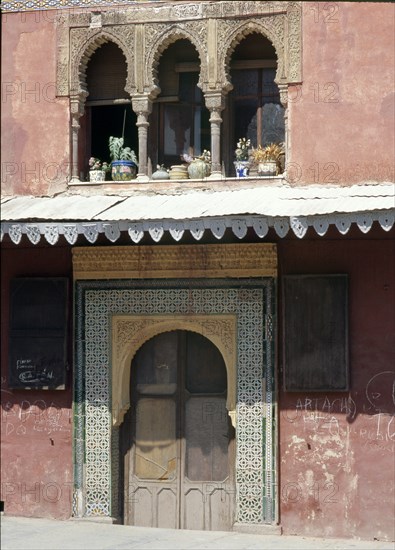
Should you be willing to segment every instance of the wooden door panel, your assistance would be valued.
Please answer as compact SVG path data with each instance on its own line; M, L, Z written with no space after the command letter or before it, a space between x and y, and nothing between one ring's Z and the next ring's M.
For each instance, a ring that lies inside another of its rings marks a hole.
M200 530L205 530L205 510L204 493L202 489L196 486L186 490L183 501L183 518L182 527L183 529Z
M195 393L221 394L226 392L227 383L226 368L220 351L206 338L199 334L195 333L189 332L186 337L187 342L186 347L186 365L185 363L186 377L185 386L189 393L197 394Z
M124 436L125 445L130 439L127 464L128 470L125 480L129 485L125 492L128 496L124 515L126 521L134 525L170 528L231 530L234 510L233 467L234 431L230 423L226 408L226 391L227 381L225 364L219 351L211 342L199 334L183 331L174 331L159 335L143 345L133 360L131 382L131 400L135 405L134 414L129 414L132 430Z
M177 456L176 417L176 404L172 399L156 398L140 398L137 404L136 411L135 463L134 473L137 478L155 480L170 480L176 478Z
M185 474L189 482L196 481L224 481L228 476L229 471L228 456L228 443L229 439L228 428L228 422L225 397L191 396L185 404L185 443L186 447L185 468Z
M136 367L135 369L136 391L140 394L169 395L174 394L177 388L178 339L176 332L160 334L146 343L137 353L134 363Z
M207 530L217 530L222 531L231 530L233 524L232 520L234 512L234 490L232 485L228 482L222 486L214 487L210 492L210 488L207 490L206 499L209 518Z
M146 487L138 487L134 492L131 499L132 504L131 511L131 516L132 524L137 526L148 527L152 527L152 508L153 510L152 494L150 490Z
M157 518L156 527L165 528L178 528L178 492L177 487L163 487L158 491L156 501L156 516Z
M130 496L128 510L128 523L137 526L171 528L179 528L178 507L178 489L177 484L170 484L166 487L159 485L155 482L139 482L134 484L134 491Z

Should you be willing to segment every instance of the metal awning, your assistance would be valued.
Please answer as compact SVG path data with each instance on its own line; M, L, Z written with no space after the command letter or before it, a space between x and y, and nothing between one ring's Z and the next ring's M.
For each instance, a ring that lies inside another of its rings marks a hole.
M220 239L229 227L237 237L242 238L252 226L259 237L264 237L271 226L281 238L291 229L298 237L303 237L311 225L319 235L324 235L330 225L335 225L341 234L346 234L352 223L356 223L362 232L367 233L375 220L387 232L393 227L395 214L395 184L389 183L341 187L307 186L302 187L284 186L264 186L248 188L200 189L185 187L177 192L169 190L154 193L144 192L144 186L137 193L125 195L117 194L97 195L67 194L50 197L17 196L3 198L1 209L1 238L8 233L13 243L18 244L25 233L34 245L44 236L49 243L55 244L62 234L70 244L74 244L79 234L84 234L89 242L94 242L102 232L114 243L123 231L128 231L133 242L138 242L147 231L157 243L167 230L178 241L188 230L196 239L200 239L207 229Z

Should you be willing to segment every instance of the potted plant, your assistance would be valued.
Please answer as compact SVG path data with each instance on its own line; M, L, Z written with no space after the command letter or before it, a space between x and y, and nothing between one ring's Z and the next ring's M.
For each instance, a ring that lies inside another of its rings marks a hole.
M234 163L236 173L236 177L240 178L241 177L245 177L248 175L249 167L249 150L251 143L250 139L244 138L240 138L237 144L235 152L236 161Z
M109 141L109 146L111 161L111 170L112 180L117 181L128 181L134 179L137 174L137 168L138 160L135 152L128 147L124 147L124 141L123 137L118 137L110 136Z
M200 156L193 157L185 153L180 157L188 164L187 170L190 179L203 179L211 174L211 153L207 150L203 150L203 152Z
M260 146L252 150L251 157L254 163L258 168L258 174L261 176L273 176L281 173L281 158L284 153L284 149L282 144L274 143L270 143L264 147Z
M97 183L105 181L106 173L110 171L110 168L107 162L103 162L99 159L95 157L91 157L89 160L89 181Z

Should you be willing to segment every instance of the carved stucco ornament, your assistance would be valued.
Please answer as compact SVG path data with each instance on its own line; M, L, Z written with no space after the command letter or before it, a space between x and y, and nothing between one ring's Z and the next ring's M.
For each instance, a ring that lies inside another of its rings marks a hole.
M227 400L226 404L233 426L236 422L236 392L237 324L235 315L212 315L133 316L123 315L112 317L112 417L113 425L118 426L122 423L125 414L130 406L130 390L131 362L134 356L144 343L160 333L176 330L187 330L198 333L209 339L219 350L223 356L227 372Z
M271 41L276 51L278 64L276 79L277 84L300 83L302 78L301 70L302 42L301 19L302 15L301 2L227 2L203 3L154 6L150 5L136 7L127 6L121 10L110 10L101 12L97 9L91 12L57 16L57 95L78 94L86 89L86 67L91 56L97 48L105 42L112 41L120 47L126 59L128 71L125 90L131 95L138 93L148 95L152 100L160 92L156 78L156 69L161 55L168 46L180 38L187 38L197 50L201 64L199 85L203 91L214 90L227 93L232 87L228 74L230 58L236 46L251 32L261 33Z
M77 95L83 92L87 93L86 80L86 69L89 61L94 52L102 45L108 42L113 42L120 48L126 60L127 68L127 77L125 89L131 95L135 90L134 77L134 50L132 46L134 41L134 26L127 27L119 25L113 26L94 28L86 27L70 29L70 93Z
M207 84L207 44L207 21L188 21L190 22L176 23L172 25L151 25L147 26L145 34L146 38L145 43L147 58L144 67L144 91L155 97L160 91L157 75L157 69L161 55L170 45L180 39L188 39L197 51L200 59L200 75L198 85L203 91ZM138 62L143 63L141 59Z
M275 81L279 86L281 102L286 108L288 100L288 84L301 81L301 8L298 2L285 3L248 1L244 3L229 1L216 3L215 9L204 2L192 4L171 4L158 7L147 5L137 8L129 6L115 12L94 10L79 14L60 15L57 22L57 95L70 95L72 118L72 173L71 182L78 183L78 148L79 118L83 111L88 93L86 75L89 60L96 50L105 43L112 42L120 48L126 60L127 72L125 90L132 100L132 107L138 116L137 122L139 141L139 180L147 181L148 156L147 152L148 118L152 108L152 102L160 92L157 70L162 53L173 43L181 39L186 39L194 46L198 54L200 65L198 85L204 93L206 105L210 112L210 123L212 143L212 176L216 178L221 175L220 141L222 117L226 94L232 89L230 74L230 64L234 50L245 37L252 33L258 33L266 37L274 46L277 58L277 71ZM287 136L287 116L285 122Z

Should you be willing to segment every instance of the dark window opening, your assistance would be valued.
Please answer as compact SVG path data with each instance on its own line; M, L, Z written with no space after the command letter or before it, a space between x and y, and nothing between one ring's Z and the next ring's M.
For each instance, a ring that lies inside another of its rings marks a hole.
M261 69L232 70L232 82L234 86L232 94L233 106L234 134L235 142L241 137L249 138L253 147L264 146L272 142L284 142L284 109L281 104L278 86L274 83L275 69Z
M105 105L101 106L94 106L89 108L91 121L90 138L90 156L96 157L108 162L110 161L109 146L109 136L115 136L119 137L124 135L124 145L129 147L137 153L138 149L138 136L136 132L136 125L137 117L132 109L131 105Z
M86 177L89 170L89 157L95 157L102 161L110 162L109 141L109 136L124 137L124 146L130 147L138 155L138 134L136 125L137 117L132 109L131 100L125 89L127 74L127 66L125 56L119 47L113 43L106 43L96 50L89 61L87 69L87 87L89 94L87 98L85 113L81 120L79 155L79 169ZM107 174L107 179L111 179L111 175Z
M193 45L187 40L182 39L171 45L164 53L160 61L158 72L158 78L161 92L157 99L153 117L151 129L156 129L157 143L150 151L153 161L168 167L182 162L180 157L184 152L194 156L201 154L204 149L210 149L211 137L210 133L209 112L205 106L203 94L197 85L199 80L200 62L198 54Z
M276 55L273 45L264 36L254 33L245 38L236 48L232 56L230 68L230 75L233 86L233 90L229 93L227 108L224 114L223 137L223 157L227 173L233 175L234 170L233 165L235 158L234 153L237 141L242 138L250 139L252 147L265 146L272 142L281 143L285 141L284 109L280 101L279 89L274 80L276 75L277 61Z
M159 129L159 163L168 166L180 163L180 157L184 152L194 156L201 154L204 149L210 149L210 132L209 113L204 104L203 94L197 86L199 74L195 72L186 72L179 75L179 102L159 103L160 122Z

